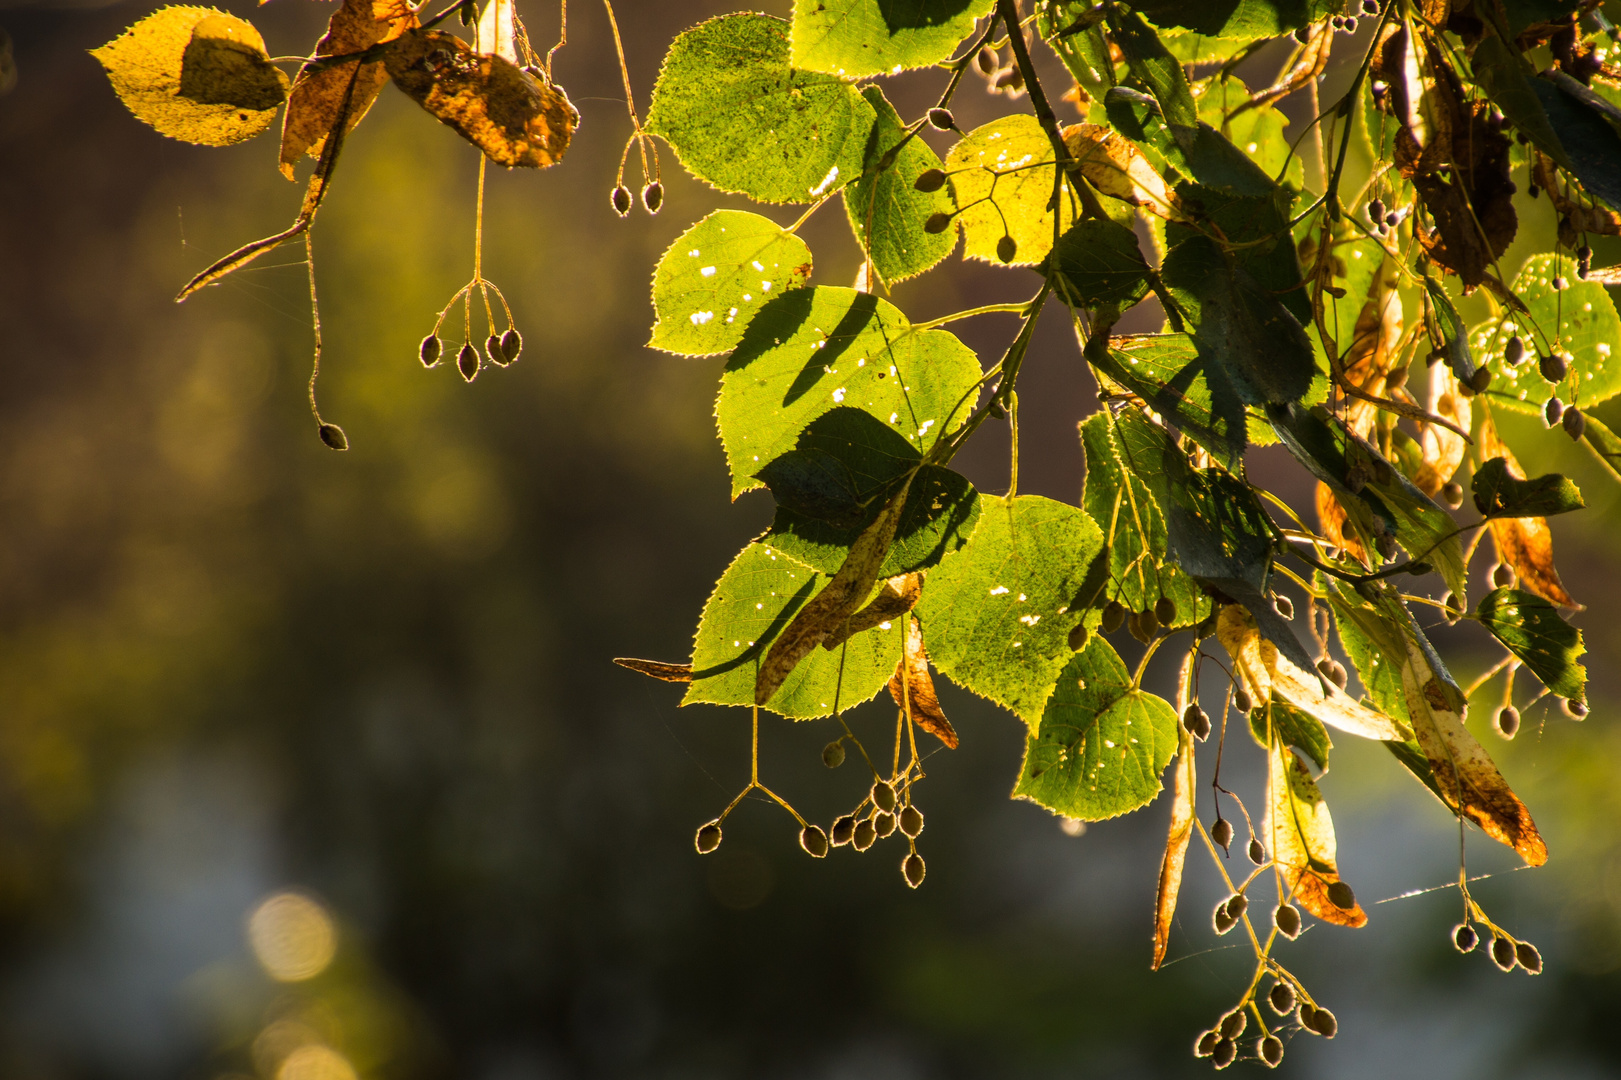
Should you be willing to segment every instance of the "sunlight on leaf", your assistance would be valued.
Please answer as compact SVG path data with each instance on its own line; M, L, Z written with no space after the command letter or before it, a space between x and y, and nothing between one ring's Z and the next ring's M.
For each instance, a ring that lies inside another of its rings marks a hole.
M657 319L649 345L669 352L698 356L727 352L740 342L751 318L770 297L772 288L784 291L804 285L811 275L812 255L804 241L763 216L739 210L716 210L691 227L669 246L655 271L652 294Z

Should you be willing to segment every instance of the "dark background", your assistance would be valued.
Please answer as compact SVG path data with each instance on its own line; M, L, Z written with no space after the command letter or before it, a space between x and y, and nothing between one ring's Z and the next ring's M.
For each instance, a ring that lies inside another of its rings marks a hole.
M476 152L391 88L349 145L315 236L327 346L321 404L353 443L343 456L319 445L303 399L311 342L302 250L291 245L177 308L173 292L210 259L290 221L301 191L275 174L275 135L222 151L168 142L127 115L87 52L151 9L151 2L15 4L0 3L22 78L0 105L0 944L0 1076L17 1079L276 1076L272 1032L296 1029L337 1049L361 1077L535 1080L570 1077L1123 1077L1203 1074L1189 1046L1243 992L1249 952L1208 929L1218 875L1195 849L1168 968L1149 974L1151 905L1168 804L1068 837L1044 809L1007 800L1023 746L1018 721L981 701L943 689L963 747L928 758L924 887L906 889L896 840L813 862L780 809L752 800L733 816L718 854L698 858L690 840L748 778L748 717L742 710L676 709L680 691L612 666L616 654L681 660L710 584L771 512L759 493L732 505L710 411L720 363L646 351L651 268L671 239L715 205L742 205L689 180L666 151L664 211L619 221L607 198L628 122L602 9L578 0L555 74L585 116L566 162L548 172L490 175L485 268L511 300L528 346L519 364L465 385L449 366L423 371L414 346L470 270ZM1341 738L1324 791L1335 807L1342 870L1371 914L1365 931L1316 927L1280 954L1339 1016L1340 1037L1291 1042L1282 1070L1310 1077L1597 1077L1621 1074L1621 740L1615 728L1618 490L1561 434L1512 424L1526 466L1575 475L1592 509L1553 524L1565 581L1584 603L1593 716L1582 726L1539 704L1512 745L1480 732L1548 836L1553 861L1535 874L1474 833L1468 862L1492 916L1541 947L1548 969L1534 979L1449 950L1456 892L1372 902L1456 879L1457 829L1381 749ZM1056 317L1042 323L1022 386L1023 491L1077 500L1083 463L1073 428L1093 400L1070 330ZM244 921L263 897L293 887L321 900L339 927L338 959L314 980L274 984L247 950ZM823 824L860 797L857 770L819 764L832 722L763 722L764 778ZM953 262L893 296L916 319L1028 294L1033 276ZM618 8L640 105L673 34L724 4L625 2ZM302 53L319 34L331 5L282 0L260 10L236 0L278 53ZM859 260L837 204L807 225L819 283L848 284ZM1006 488L1006 429L988 426L960 462L986 491ZM1306 508L1305 474L1266 449L1251 454L1252 474ZM1022 107L969 82L956 105L964 129ZM1482 633L1438 633L1463 678L1492 662ZM956 327L989 363L1013 331L1010 315ZM908 116L930 103L944 77L926 72L886 86ZM1223 777L1240 791L1259 792L1258 754L1233 741ZM532 35L550 43L556 8L523 0ZM890 712L868 705L851 723L881 745Z

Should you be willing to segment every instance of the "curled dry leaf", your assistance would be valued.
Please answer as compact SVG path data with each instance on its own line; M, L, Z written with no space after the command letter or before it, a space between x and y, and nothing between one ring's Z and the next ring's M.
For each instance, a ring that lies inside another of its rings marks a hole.
M832 650L854 635L899 618L914 608L920 597L923 578L921 571L888 578L876 596L849 618L841 629L830 635L823 643L824 649Z
M1307 672L1285 657L1274 644L1262 637L1252 616L1242 605L1229 604L1223 607L1217 625L1217 636L1233 660L1235 670L1240 674L1253 702L1266 702L1275 694L1326 724L1355 735L1376 740L1404 740L1410 736L1397 721L1358 702L1334 685L1325 682L1316 671Z
M1316 488L1316 507L1320 526L1324 535L1336 545L1366 566L1371 565L1366 548L1349 521L1349 516L1330 487L1326 483L1319 481Z
M1255 93L1228 116L1228 122L1248 109L1260 108L1289 95L1323 74L1331 55L1334 33L1327 18L1308 25L1307 40L1301 47L1293 65L1273 85Z
M1582 608L1566 590L1554 563L1551 534L1545 517L1497 517L1488 522L1499 563L1512 567L1522 588L1560 606ZM1483 461L1502 456L1510 475L1522 480L1527 478L1509 448L1499 439L1489 412L1482 425L1480 437L1480 453Z
M1076 168L1084 178L1103 194L1129 203L1166 220L1183 220L1176 196L1139 148L1106 125L1082 123L1063 128L1063 138Z
M1265 827L1273 857L1293 895L1293 901L1323 921L1354 928L1365 925L1368 917L1358 903L1344 909L1330 900L1329 887L1339 882L1335 833L1328 807L1305 765L1292 750L1277 742L1270 752L1270 799Z
M1404 328L1404 312L1398 289L1399 275L1397 260L1387 256L1375 273L1368 295L1355 323L1351 341L1342 358L1344 380L1372 397L1387 397L1389 390L1389 377L1400 358L1399 346ZM1371 435L1379 408L1373 402L1357 397L1349 403L1346 415L1347 425L1365 440Z
M915 617L907 616L907 622L904 654L887 687L897 706L910 712L911 719L926 731L936 736L947 748L956 749L960 739L940 706L930 673L920 625Z
M1178 724L1178 755L1175 765L1171 819L1157 884L1153 953L1151 970L1157 970L1163 962L1178 900L1185 864L1186 853L1193 827L1195 790L1197 783L1193 737L1184 724ZM1183 715L1191 700L1188 694L1196 651L1190 651L1184 659L1178 682L1177 713Z
M692 679L692 665L688 663L671 663L631 658L614 658L613 662L617 665L664 681L679 683L690 683Z
M313 61L303 66L293 87L284 119L279 163L282 174L292 180L294 167L306 152L317 157L344 106L346 94L350 97L346 130L352 130L365 115L388 77L380 61L363 63L356 59L320 65ZM346 0L329 21L327 32L316 45L316 58L360 53L376 45L396 39L418 23L407 0Z
M397 86L429 112L482 150L492 161L510 167L545 168L558 162L566 152L580 116L561 89L542 81L500 56L477 53L457 36L436 31L414 31L387 53L387 70Z
M1467 449L1467 441L1454 430L1439 424L1420 421L1418 425L1422 452L1422 464L1412 474L1413 483L1427 495L1434 497L1453 476L1461 465ZM1437 363L1432 370L1435 377L1432 385L1438 392L1429 406L1431 412L1451 422L1464 431L1471 430L1472 411L1468 400L1460 391L1457 379L1449 368Z

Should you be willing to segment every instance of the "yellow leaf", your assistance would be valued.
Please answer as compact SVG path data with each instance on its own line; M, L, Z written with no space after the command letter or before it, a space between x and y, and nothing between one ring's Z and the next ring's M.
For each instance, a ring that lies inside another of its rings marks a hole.
M1063 131L1064 142L1083 177L1103 194L1122 200L1167 220L1183 220L1177 197L1139 149L1127 139L1104 125L1081 123L1066 127Z
M1354 901L1344 909L1332 901L1330 887L1340 881L1336 863L1336 839L1329 810L1308 770L1293 751L1276 741L1270 753L1270 799L1265 829L1268 834L1273 857L1293 895L1293 900L1319 919L1343 926L1356 928L1367 924L1366 912Z
M1413 483L1428 495L1435 496L1458 470L1466 453L1467 441L1457 432L1438 424L1418 421L1423 464L1412 475ZM1439 391L1429 410L1442 418L1452 421L1460 430L1469 431L1472 423L1472 411L1468 400L1460 391L1456 377L1447 367L1438 364L1430 370L1439 373Z
M1519 587L1535 594L1557 605L1583 609L1565 589L1553 559L1551 533L1544 517L1502 517L1490 519L1489 526L1499 562L1513 569L1519 580ZM1499 456L1504 457L1510 476L1524 480L1526 476L1508 446L1498 438L1489 412L1482 425L1480 436L1480 457L1483 462Z
M210 7L165 7L130 27L120 36L92 53L106 70L116 93L133 114L166 136L201 145L223 146L241 142L262 132L273 122L276 109L286 96L287 77L269 63L262 38L252 24Z
M931 678L920 626L916 618L908 615L904 654L887 688L898 707L909 711L910 718L926 731L936 736L947 748L956 749L960 740L940 705Z
M1184 870L1186 853L1192 831L1196 782L1196 763L1192 736L1184 725L1178 724L1179 757L1175 766L1172 813L1157 886L1153 956L1150 970L1157 970L1164 960ZM1179 718L1191 702L1188 694L1195 654L1190 652L1184 661L1178 683L1177 711Z
M501 56L479 54L456 36L435 31L413 32L387 54L387 70L399 88L443 122L481 149L492 161L510 167L545 168L559 161L566 151L580 116L560 88L537 79Z

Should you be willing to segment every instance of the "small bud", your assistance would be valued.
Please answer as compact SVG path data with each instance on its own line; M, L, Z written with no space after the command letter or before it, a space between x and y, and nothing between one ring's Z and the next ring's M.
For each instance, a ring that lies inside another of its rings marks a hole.
M1310 1029L1326 1038L1332 1039L1337 1032L1337 1020L1333 1013L1323 1008L1312 1008L1311 1019L1307 1024Z
M872 821L878 838L886 838L894 832L896 827L896 818L894 814L889 812L880 812L872 816Z
M993 73L999 67L999 60L996 52L988 48L982 48L976 58L976 63L981 73L987 75Z
M1377 0L1363 0L1362 5L1362 11L1368 15L1375 15L1379 13L1380 8Z
M1239 1008L1225 1015L1220 1022L1219 1030L1224 1038L1235 1039L1245 1031L1247 1024L1247 1013L1245 1009Z
M1231 1065L1237 1056L1237 1044L1232 1038L1223 1038L1218 1041L1211 1057L1216 1068L1223 1069Z
M662 205L663 189L660 181L654 180L643 187L641 194L642 204L650 215L656 214Z
M1380 199L1376 198L1369 202L1367 209L1367 213L1370 220L1376 223L1381 223L1386 213L1386 207Z
M1083 624L1078 624L1068 633L1068 643L1072 651L1080 651L1085 647L1088 637L1088 632Z
M1525 346L1518 334L1510 337L1505 347L1504 358L1509 365L1516 366L1523 362L1525 355Z
M1184 729L1191 733L1196 733L1201 717L1205 718L1208 724L1208 720L1203 709L1195 702L1191 702L1184 710L1181 718Z
M1284 981L1278 981L1271 988L1268 995L1269 1003L1274 1012L1281 1016L1286 1015L1294 1009L1298 1001L1292 984Z
M1292 620L1294 617L1294 606L1291 599L1285 595L1279 594L1274 597L1273 604L1280 616L1287 620Z
M871 801L879 811L893 811L897 803L895 791L891 785L883 781L878 781L873 784L870 794Z
M1521 967L1529 974L1533 975L1540 974L1542 967L1542 959L1539 952L1534 945L1527 942L1519 942L1515 948L1516 957Z
M1253 705L1249 693L1241 686L1234 689L1233 703L1236 710L1243 714L1249 714Z
M334 450L345 451L349 448L346 435L338 425L323 421L318 428L318 435L323 444Z
M1211 836L1213 841L1225 850L1229 848L1233 835L1233 828L1230 821L1226 819L1220 819L1211 827Z
M478 375L480 361L478 351L469 343L465 343L458 352L457 361L458 369L465 381L471 382Z
M1501 588L1507 588L1513 584L1515 577L1514 569L1506 564L1495 564L1491 573L1494 587Z
M1460 923L1454 929L1452 937L1454 946L1458 952L1466 954L1474 950L1478 943L1478 935L1474 928L1467 923Z
M1238 921L1237 917L1232 915L1228 910L1227 904L1224 902L1217 905L1213 912L1213 926L1215 933L1219 936L1231 931Z
M506 363L510 364L518 359L522 351L523 344L521 334L514 328L509 327L500 337L500 349Z
M1240 892L1230 896L1226 903L1227 912L1235 920L1241 918L1247 909L1247 898L1244 893Z
M944 131L955 129L955 119L949 109L942 107L934 107L929 110L927 117L929 122L935 129Z
M909 838L915 839L921 832L924 826L924 815L914 806L908 805L901 810L898 816L898 825L901 832Z
M1294 36L1298 43L1304 44L1309 41L1309 29L1304 26L1297 28L1294 32Z
M1153 611L1158 623L1162 626L1169 626L1174 623L1177 613L1176 605L1170 598L1163 596L1156 601Z
M877 838L876 829L870 819L862 819L856 826L852 838L852 845L856 851L864 851L871 847Z
M616 213L622 218L628 215L633 206L633 197L628 188L621 184L614 188L611 194L611 204Z
M1494 963L1504 972L1511 971L1518 962L1515 946L1508 938L1500 936L1494 936L1491 947L1491 957Z
M1551 396L1544 406L1545 425L1550 429L1560 424L1562 420L1564 409L1564 403L1556 396Z
M505 366L506 360L501 348L500 337L492 332L487 338L485 344L485 352L489 360L498 366Z
M1473 374L1469 382L1470 387L1476 394L1483 393L1489 388L1492 378L1490 370L1485 367L1479 367Z
M695 835L695 848L701 854L707 854L716 850L720 845L722 838L722 831L719 821L713 821L702 826Z
M1577 720L1585 720L1590 710L1584 701L1571 698L1565 698L1561 703L1563 711L1571 718Z
M1101 619L1101 628L1105 634L1111 634L1117 632L1125 621L1126 613L1124 606L1117 600L1111 600L1103 609Z
M805 825L800 834L799 840L803 849L814 858L822 858L827 855L829 848L829 843L827 835L819 826L812 824Z
M1343 881L1336 881L1329 884L1327 890L1328 899L1337 907L1346 910L1353 909L1356 905L1353 889Z
M1283 1045L1280 1039L1275 1035L1268 1035L1259 1041L1258 1046L1259 1055L1268 1067L1275 1067L1281 1062L1283 1055Z
M946 177L944 171L938 168L929 168L920 173L913 184L916 191L931 193L939 190L945 185Z
M932 234L937 234L946 230L952 224L952 215L944 212L936 212L927 219L924 225L925 231Z
M1009 235L1005 235L998 241L996 251L998 259L1004 264L1011 263L1017 253L1017 242Z
M825 766L829 768L838 768L845 761L845 751L842 738L829 742L822 751L822 759Z
M852 843L857 827L856 819L850 815L844 815L835 820L831 832L831 842L833 846L837 847Z
M1196 1041L1194 1053L1197 1058L1211 1057L1221 1037L1217 1029L1211 1029L1202 1033Z
M1513 739L1520 727L1521 718L1517 709L1511 705L1502 708L1496 715L1494 722L1495 728L1500 736L1505 739Z
M924 860L916 852L912 852L904 860L902 866L903 875L909 887L916 889L922 884L926 871Z
M1257 865L1263 864L1266 860L1265 851L1263 846L1258 839L1252 838L1247 847L1247 855L1251 862Z
M1576 405L1572 405L1565 408L1561 419L1561 425L1566 433L1573 440L1578 441L1582 439L1585 429L1585 417Z
M438 363L442 354L442 343L436 334L430 334L423 339L419 347L419 358L424 366L430 368Z
M1551 353L1539 359L1539 370L1545 380L1551 383L1557 383L1563 380L1568 372L1568 362L1561 354Z
M1280 932L1292 940L1300 933L1302 922L1299 910L1292 905L1284 904L1275 909L1273 922ZM1286 1008L1279 1011L1286 1012Z
M1462 505L1464 491L1462 486L1456 482L1450 481L1442 487L1441 494L1443 499L1449 507L1456 509Z

